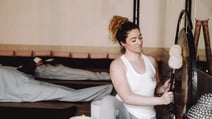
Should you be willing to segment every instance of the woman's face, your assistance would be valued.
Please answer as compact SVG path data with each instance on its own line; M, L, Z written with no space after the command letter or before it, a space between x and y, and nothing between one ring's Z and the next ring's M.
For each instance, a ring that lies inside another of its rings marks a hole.
M139 29L134 29L130 31L129 30L128 35L126 39L126 43L122 43L122 46L124 46L127 52L128 51L136 53L140 53L142 52L142 48L143 42L142 34L141 34Z

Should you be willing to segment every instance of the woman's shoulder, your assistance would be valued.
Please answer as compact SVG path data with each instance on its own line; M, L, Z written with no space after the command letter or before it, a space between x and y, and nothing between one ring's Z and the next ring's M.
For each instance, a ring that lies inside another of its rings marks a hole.
M151 60L155 60L154 56L152 55L147 54L143 53L142 55L146 57Z
M123 62L121 58L123 56L120 56L116 58L111 62L110 67L119 67L123 65Z
M156 59L154 56L146 54L142 54L145 56L149 59L152 64L156 65L157 64Z
M124 72L126 69L126 68L121 58L122 57L119 57L115 59L111 62L110 67L110 72L114 72L115 74L119 74Z
M110 63L113 65L119 64L121 61L121 56L116 58Z

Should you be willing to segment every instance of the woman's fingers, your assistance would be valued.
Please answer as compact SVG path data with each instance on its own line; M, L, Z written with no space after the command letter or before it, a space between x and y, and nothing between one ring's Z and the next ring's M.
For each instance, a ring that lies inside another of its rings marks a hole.
M163 96L162 96L164 100L165 104L169 104L169 103L173 102L174 98L173 92L166 92L166 94L165 92Z

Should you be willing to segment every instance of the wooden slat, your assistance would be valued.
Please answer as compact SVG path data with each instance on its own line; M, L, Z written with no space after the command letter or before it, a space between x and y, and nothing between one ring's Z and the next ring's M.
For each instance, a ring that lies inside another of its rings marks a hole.
M87 52L71 52L71 58L89 58L89 53Z
M16 55L14 56L27 56L31 57L32 55L32 50L16 50L14 54Z
M14 56L14 51L12 50L0 50L0 56Z
M52 56L52 51L48 50L37 50L33 51L33 56Z
M107 53L105 52L98 53L92 52L90 54L89 52L89 57L92 59L96 59L105 58L103 59L107 58Z
M108 53L108 58L110 59L114 59L122 55L120 54L122 53Z
M66 51L52 51L52 56L57 57L70 57L70 52Z

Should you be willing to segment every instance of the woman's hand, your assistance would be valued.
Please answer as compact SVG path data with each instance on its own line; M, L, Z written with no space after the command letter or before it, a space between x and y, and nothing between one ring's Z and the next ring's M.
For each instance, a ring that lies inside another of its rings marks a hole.
M162 86L163 92L165 92L170 91L171 83L170 81L172 80L170 79L166 81ZM174 82L173 85L174 87ZM172 89L174 88L173 86Z
M164 89L164 93L165 92L169 91L171 83L170 85L170 79L166 81L162 86L162 88Z
M170 92L166 92L161 96L162 104L166 104L165 105L172 103L170 102L173 102L174 98L173 92L169 91Z
M173 92L171 91L170 90L171 84L170 79L166 81L161 87L163 94L161 97L162 103L162 104L166 104L165 105L172 103L170 102L173 102L174 98Z

